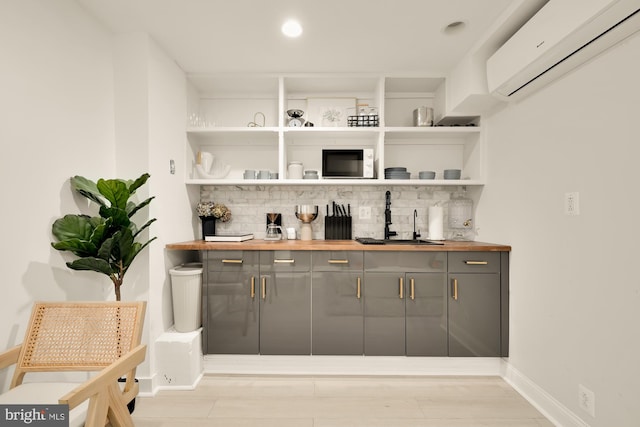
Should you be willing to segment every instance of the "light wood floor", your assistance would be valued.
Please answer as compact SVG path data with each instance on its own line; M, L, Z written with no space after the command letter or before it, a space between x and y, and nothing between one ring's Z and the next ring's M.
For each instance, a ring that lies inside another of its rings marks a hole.
M551 423L505 382L499 377L365 377L238 376L206 375L194 391L162 391L152 398L138 397L133 417L136 427L158 426L165 427L209 426L214 427L448 427L494 426L507 427L553 427Z

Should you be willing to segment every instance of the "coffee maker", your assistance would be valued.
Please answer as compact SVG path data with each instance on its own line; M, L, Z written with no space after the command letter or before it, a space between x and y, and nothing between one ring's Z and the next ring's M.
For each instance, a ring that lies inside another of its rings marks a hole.
M283 237L282 233L281 220L282 217L280 213L266 213L267 222L265 240L270 241L277 241L282 239Z

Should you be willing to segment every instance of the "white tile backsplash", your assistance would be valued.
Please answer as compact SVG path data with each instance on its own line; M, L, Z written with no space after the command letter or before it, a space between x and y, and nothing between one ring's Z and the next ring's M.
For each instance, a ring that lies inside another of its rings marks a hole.
M458 187L416 186L350 186L338 185L316 186L272 185L268 186L250 185L225 186L203 185L200 193L202 201L211 201L225 204L232 212L232 220L226 223L217 222L216 231L221 233L252 232L258 240L265 237L266 225L266 213L273 212L282 213L282 227L295 227L299 237L300 221L295 218L294 206L298 204L314 204L319 206L319 216L312 224L313 239L324 239L324 218L326 214L326 206L334 201L345 206L350 203L353 220L353 237L367 237L382 238L384 233L385 191L391 191L392 231L398 232L398 238L407 239L412 237L414 209L417 210L416 228L425 239L428 235L428 208L438 203L444 207L445 215L445 236L447 229L447 202ZM371 219L358 219L359 206L371 206Z

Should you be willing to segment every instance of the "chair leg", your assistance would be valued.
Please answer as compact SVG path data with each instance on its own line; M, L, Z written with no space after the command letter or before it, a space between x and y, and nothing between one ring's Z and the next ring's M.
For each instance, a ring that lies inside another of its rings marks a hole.
M123 402L122 393L116 382L108 387L108 418L112 427L134 427L133 419L132 418L125 403Z
M89 405L85 422L85 427L104 427L106 419L107 419L109 403L109 397L107 391L102 391L90 398Z

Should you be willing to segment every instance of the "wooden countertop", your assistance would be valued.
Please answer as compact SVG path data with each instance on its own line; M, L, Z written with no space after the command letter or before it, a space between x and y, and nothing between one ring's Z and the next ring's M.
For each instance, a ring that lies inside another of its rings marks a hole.
M295 250L360 251L474 251L493 251L501 252L510 251L511 247L507 245L470 241L445 241L443 245L409 245L405 244L393 245L389 244L381 245L364 245L352 240L314 240L308 241L294 240L269 241L254 239L241 242L207 242L200 240L167 244L166 248L172 250Z

